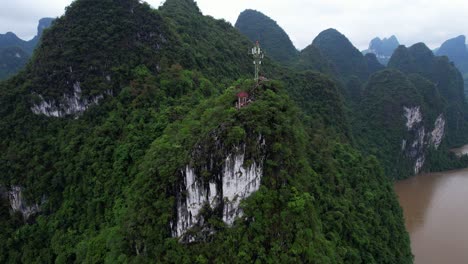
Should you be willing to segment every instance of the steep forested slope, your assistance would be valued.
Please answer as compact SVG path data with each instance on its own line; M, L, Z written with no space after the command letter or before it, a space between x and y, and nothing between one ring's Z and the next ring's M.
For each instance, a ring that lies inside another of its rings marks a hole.
M463 80L462 76L455 66L448 61L447 57L440 57L434 56L431 50L422 43L418 43L408 48L401 46L396 50L389 63L389 67L398 69L408 74L412 73L421 75L435 84L441 96L447 103L447 124L448 128L447 139L449 145L456 145L466 143L466 119L467 115L466 108L466 101L463 92Z
M180 64L187 68L202 70L205 75L216 80L219 83L226 85L234 78L240 77L253 71L252 63L247 52L251 47L251 43L226 21L222 20L215 20L209 17L203 16L196 5L193 0L173 0L165 2L161 9L161 13L165 16L174 27L179 36L181 43L181 47L176 46L177 50L176 55L180 57Z
M335 29L327 29L319 34L314 40L312 44L320 50L324 56L334 64L341 78L348 80L351 76L355 76L362 80L366 80L369 74L367 65L363 55L351 43L347 38Z
M328 60L321 52L318 48L311 44L305 48L301 51L299 57L293 65L295 69L302 71L307 70L311 70L319 72L326 74L330 76L337 76L338 74L336 68L331 61Z
M400 209L390 181L374 157L362 155L351 146L350 126L341 94L333 80L320 74L308 72L290 74L287 69L274 69L283 83L266 80L259 84L241 77L250 73L252 65L246 51L251 43L226 22L202 16L192 0L169 0L157 11L136 0L76 0L46 33L33 59L23 72L0 85L0 211L0 262L27 263L128 263L245 263L254 262L285 263L309 262L328 263L412 263L412 256ZM248 104L239 109L236 105L239 93L248 96Z
M334 263L371 262L377 259L381 262L411 262L411 256L406 247L407 237L399 231L404 227L399 219L401 212L391 191L391 186L374 160L364 158L347 146L336 142L323 131L311 130L303 126L298 118L296 109L276 82L266 83L251 91L253 82L237 82L220 97L202 104L183 121L170 125L162 137L154 142L144 161L144 169L138 176L134 186L135 200L129 223L137 223L131 231L132 242L139 247L136 251L146 249L148 255L162 261L184 262L197 258L204 261L225 262L311 262ZM187 235L199 241L206 241L185 249L175 242L169 249L160 246L164 241L164 229L174 206L167 202L180 200L171 190L177 190L180 184L188 190L187 197L192 194L194 188L184 185L190 182L187 174L177 172L188 164L203 177L202 183L219 186L216 170L203 170L216 165L218 160L224 160L229 153L238 153L249 160L250 167L263 163L263 174L259 190L243 202L244 208L242 218L234 222L232 228L225 228L225 210L219 210L219 202L209 203L200 212L203 216ZM239 111L232 109L236 91L245 90L255 94L255 101ZM142 221L159 223L155 226L144 226ZM383 201L389 202L384 209L378 205ZM316 116L322 113L311 110ZM387 234L383 229L394 230ZM198 156L206 151L211 154ZM210 236L215 229L217 236ZM148 234L157 240L149 239ZM375 230L372 225L380 226Z
M235 26L241 33L245 35L253 42L259 41L270 57L282 63L287 63L296 59L299 52L297 51L289 37L286 33L274 20L255 10L244 10L239 16L235 25Z
M363 98L360 106L363 110L357 122L359 126L354 125L357 143L368 153L377 156L384 165L387 175L396 178L405 178L420 172L425 164L428 149L433 148L438 149L445 134L445 123L446 111L444 102L438 94L437 88L429 81L418 75L413 75L409 78L399 71L391 70L386 70L375 74L370 79L363 92Z
M350 126L353 132L345 133L350 141L357 143L356 147L368 154L376 155L384 165L387 175L393 178L404 178L423 171L462 167L464 162L460 162L448 152L448 148L466 143L467 113L460 73L443 57L437 57L421 42L409 48L402 46L398 47L398 40L394 37L382 40L374 39L370 46L372 51L363 57L345 36L333 29L328 29L318 35L313 43L300 52L299 57L288 63L291 71L280 71L282 78L288 85L287 89L294 100L305 112L314 104L306 103L308 92L289 85L293 83L303 83L305 87L312 87L321 81L314 80L308 84L310 73L302 75L297 72L310 70L320 72L329 76L336 82L338 98L343 98L344 106L343 110L325 116L334 124L341 123L340 131L346 131L347 124L341 120L341 112L352 121ZM244 31L268 31L273 29L264 25L244 24ZM420 117L417 128L408 128L406 122L415 115ZM382 72L386 67L379 63L379 59L384 59L386 64L390 59L389 68L398 69L400 74L390 71ZM464 39L456 41L457 50L463 51L465 48ZM390 90L388 81L383 80L395 78ZM408 141L413 141L414 145L419 147L409 147ZM414 138L419 138L419 142L414 143ZM415 89L414 93L407 92ZM320 109L319 105L313 108ZM341 108L334 106L335 110ZM401 87L413 87L407 89Z

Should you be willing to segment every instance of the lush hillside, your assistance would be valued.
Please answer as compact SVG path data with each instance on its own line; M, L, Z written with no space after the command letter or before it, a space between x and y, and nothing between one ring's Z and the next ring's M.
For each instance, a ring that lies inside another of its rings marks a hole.
M311 118L305 120L308 126L314 129L326 131L329 135L333 135L345 142L350 142L351 136L350 126L345 108L344 100L336 83L328 76L316 72L308 71L298 73L288 73L280 78L288 88L287 90L290 96L305 114Z
M297 58L299 52L297 51L289 37L283 29L273 20L260 12L253 10L244 10L239 16L235 25L236 28L253 42L259 41L269 57L282 63L287 63L292 61Z
M365 56L366 62L368 66L368 70L370 74L372 74L384 69L385 67L379 61L375 54L371 53L367 53Z
M311 44L301 51L299 57L294 65L294 69L301 71L307 70L311 70L319 72L326 74L330 76L337 76L338 74L336 68L321 52L318 48Z
M303 262L332 263L412 263L412 256L400 209L391 182L374 157L363 155L351 146L350 127L342 97L336 84L326 76L309 72L291 74L287 69L274 69L283 83L265 80L258 84L240 77L251 73L251 61L245 52L251 43L226 22L203 16L192 0L168 0L158 11L136 0L76 0L45 34L33 58L24 71L0 85L0 209L0 262L5 263L293 263ZM236 108L239 92L247 93L248 104L240 109Z
M10 76L11 76L21 70L28 61L29 55L20 48L16 47L10 47L6 48L0 49L0 80L5 79Z
M334 142L323 133L310 134L298 118L297 111L277 83L266 83L252 91L253 82L239 82L220 97L201 105L184 120L168 127L164 135L153 144L145 159L142 173L138 175L134 186L135 194L134 208L129 217L131 223L137 223L131 231L132 242L140 247L134 251L146 249L149 256L160 261L189 262L198 259L210 262L271 262L275 263L316 261L326 263L372 262L374 258L390 263L411 261L411 255L405 246L408 237L399 231L385 234L380 227L371 232L371 225L386 226L395 231L403 228L399 219L401 212L391 192L392 187L372 159L365 159L345 145ZM189 191L187 174L179 174L177 170L186 166L194 166L194 171L203 175L203 183L215 184L219 189L219 175L209 169L219 160L223 160L233 152L250 159L251 166L264 163L260 189L245 201L242 220L234 222L232 228L227 228L223 221L226 217L224 209L216 202L206 205L202 217L186 236L206 243L199 243L187 248L175 243L168 244L164 237L169 235L169 231L162 233L174 205L169 203L171 197L180 207L179 199L171 190L177 190L179 183ZM238 112L233 109L235 94L240 88L255 94L256 101ZM390 202L384 210L377 205L383 200ZM159 223L155 226L143 226L146 221ZM147 238L148 234L154 234L155 240ZM367 235L369 240L356 239ZM210 236L214 229L217 236ZM171 247L161 247L164 243Z
M400 45L398 40L394 35L389 38L380 39L379 37L372 39L367 50L363 51L364 54L375 54L380 63L384 65L387 65L393 53L398 47Z
M422 76L431 81L437 88L442 98L448 103L447 108L447 122L448 128L447 139L450 146L457 145L466 143L466 101L463 92L464 89L462 76L455 66L445 57L440 57L434 56L431 50L421 42L408 48L401 46L396 50L390 61L388 66L399 70L408 74L414 73Z
M463 144L467 141L466 134L466 104L463 94L463 80L457 69L444 57L436 57L429 48L422 43L418 43L408 48L400 46L396 49L390 60L388 65L390 69L378 72L372 75L360 94L360 103L352 108L357 114L353 115L353 135L360 149L365 153L377 156L384 166L387 175L396 178L404 178L425 171L434 171L450 167L454 168L464 166L448 153L449 148L458 145Z
M179 36L181 48L172 43L178 49L174 56L180 56L180 62L182 66L193 69L202 70L204 74L219 83L226 85L230 84L230 80L252 73L254 69L248 51L252 47L252 43L245 37L244 37L226 21L222 20L216 20L202 15L197 6L193 0L173 0L165 2L161 9L161 13L174 27Z
M455 68L441 58L436 56L423 44L419 43L409 48L402 46L398 47L398 40L393 36L388 39L375 39L370 43L370 48L364 56L355 48L345 36L333 29L328 29L316 37L313 43L300 52L299 57L286 65L291 66L292 71L275 72L274 76L281 76L288 85L288 90L291 96L302 109L307 112L309 108L320 109L336 109L325 115L336 130L338 123L342 124L339 130L363 152L377 156L384 166L387 176L394 178L405 178L420 172L460 166L447 151L449 147L466 143L466 117L465 104L460 87L460 77ZM309 80L310 74L301 75L296 72L309 71L316 71L329 76L337 83L335 92L339 95L329 101L341 101L344 105L319 106L314 103L305 103L309 100L308 94L323 80ZM274 32L276 28L268 27L264 24L246 23L243 27L245 32ZM400 96L394 97L396 92L385 85L383 78L396 78L391 85L398 87L412 87L417 92L408 94L402 89ZM417 114L422 117L415 128L408 129L406 125L407 119L405 107L413 115ZM381 60L386 64L390 61L389 67L401 71L400 75L392 74L382 75L381 71L387 68L380 63ZM303 87L312 87L308 93L290 83L303 83ZM348 123L343 121L342 117L351 118L352 132L347 132ZM373 104L374 100L385 106L384 111ZM406 97L414 102L410 104L401 99ZM433 132L437 141L436 145L430 137ZM411 148L409 143L403 143L412 141L417 147ZM378 95L369 92L375 89ZM443 160L448 166L441 166ZM392 113L385 114L391 108ZM424 136L415 135L424 132ZM415 138L420 141L415 143Z
M334 64L339 75L342 79L347 80L353 76L355 76L364 81L368 78L369 74L367 63L363 55L352 44L347 38L335 29L327 29L319 34L314 40L312 44L319 49L324 56Z
M360 125L355 127L356 141L366 153L377 156L384 166L387 175L396 178L405 178L420 172L424 167L427 153L430 148L439 148L445 133L445 105L434 84L419 75L406 76L401 72L394 70L385 70L372 75L363 93L361 117L356 120Z

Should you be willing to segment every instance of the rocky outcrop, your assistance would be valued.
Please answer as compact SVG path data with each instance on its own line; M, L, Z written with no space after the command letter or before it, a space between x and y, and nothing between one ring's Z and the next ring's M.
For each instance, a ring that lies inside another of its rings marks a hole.
M405 114L404 115L407 120L406 127L407 127L409 131L419 124L422 120L422 116L419 105L416 107L412 107L410 108L404 107L404 110Z
M103 94L97 96L87 97L83 97L80 82L73 83L73 94L64 94L58 101L53 99L47 100L41 95L37 95L40 100L31 107L31 111L35 114L40 115L44 115L48 117L57 117L74 116L78 116L85 112L90 106L99 104L97 103L104 98ZM112 95L112 91L106 91L105 94ZM105 77L110 80L109 76Z
M406 126L409 134L409 138L404 141L405 143L404 151L409 158L414 161L414 173L418 174L423 166L425 161L425 150L424 152L425 144L425 138L426 134L424 125L422 123L422 119L423 121L421 110L419 106L414 107L404 107L404 115L407 121Z
M0 186L0 198L8 200L12 212L19 212L23 216L24 220L28 220L32 216L40 212L40 205L36 203L34 204L29 204L25 199L23 193L23 188L19 186L13 186L9 189Z
M426 129L423 122L423 115L419 106L413 107L404 107L404 116L406 119L406 127L409 135L408 138L402 140L402 150L406 155L409 158L414 162L414 173L416 174L420 173L425 163L427 150L431 147L438 148L442 142L445 134L445 125L446 121L442 113L439 115L434 124L434 128L430 133L426 133Z
M440 145L441 144L445 134L445 126L446 122L444 117L441 113L436 120L434 126L434 128L430 135L430 144L436 148L434 149L438 149Z
M205 217L208 212L217 215L225 224L229 226L233 224L236 218L242 216L243 211L239 205L242 200L247 198L252 194L259 189L262 177L264 156L263 153L258 159L248 158L249 154L247 151L248 146L244 143L231 149L230 153L227 153L225 157L221 159L215 154L211 154L204 165L199 165L189 164L180 170L183 180L178 191L176 217L175 221L171 223L173 237L179 237L182 242L192 242L198 240L196 236L213 233L213 230L207 225ZM265 144L264 139L259 135L255 148L260 149L262 154ZM199 234L190 234L190 230L196 228ZM221 147L223 145L215 144Z

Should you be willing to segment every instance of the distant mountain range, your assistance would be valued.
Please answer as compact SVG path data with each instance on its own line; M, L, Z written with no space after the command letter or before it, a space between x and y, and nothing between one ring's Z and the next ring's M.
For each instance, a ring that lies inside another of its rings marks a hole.
M432 147L438 148L442 140L452 146L463 142L465 127L458 127L462 122L464 109L463 82L462 76L447 58L436 56L424 43L418 43L410 47L401 46L397 38L393 36L383 39L375 38L371 41L368 49L361 52L350 42L346 36L334 29L327 29L320 33L309 46L300 52L297 58L291 56L288 65L297 71L312 70L331 76L339 85L339 90L346 103L355 113L351 127L363 152L377 156L384 165L387 174L396 177L413 173L417 173L431 165L431 161L427 160L428 150ZM256 24L252 22L267 17L257 11L249 17L251 22L237 28L248 37L251 32L261 32L263 36L277 32L285 32L277 25ZM453 62L460 57L459 68L463 68L465 46L464 39L460 39L453 44L441 47L440 52L446 50L453 51L453 45L458 47L453 54L448 54ZM399 129L402 116L409 117L413 115L421 116L425 123L417 121L406 128L408 132L405 136ZM270 58L275 59L271 54L269 42L273 41L280 42L276 39L258 38L264 46L267 54ZM287 45L277 46L274 53L287 54ZM242 13L238 20L237 25L241 24L246 14ZM283 43L290 42L289 37L282 35ZM430 136L424 136L428 130L432 131ZM386 151L374 151L383 147ZM395 168L394 164L400 163L404 162ZM405 142L397 145L393 142ZM402 104L406 107L403 112ZM378 141L380 145L373 145ZM412 142L409 146L406 142Z
M368 49L363 51L363 55L364 54L372 53L375 54L380 63L384 65L387 65L392 55L395 50L400 44L397 38L393 35L391 37L387 39L388 38L381 39L378 37L374 38L370 43Z
M466 37L462 35L455 38L450 39L444 42L435 52L436 55L441 56L447 56L450 60L454 62L457 67L463 72L468 72L468 50L466 44Z
M35 48L38 44L44 30L49 27L52 23L54 19L52 18L42 18L39 22L37 29L37 33L35 37L28 41L23 40L19 38L16 34L12 32L8 32L5 34L0 34L0 80L4 79L16 73L21 69L22 69L29 59L33 52Z

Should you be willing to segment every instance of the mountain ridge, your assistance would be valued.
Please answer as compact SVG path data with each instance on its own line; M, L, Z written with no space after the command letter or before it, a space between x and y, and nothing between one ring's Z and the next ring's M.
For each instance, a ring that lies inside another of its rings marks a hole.
M0 80L2 80L12 76L21 70L25 66L39 42L42 35L43 31L47 28L52 24L53 20L52 18L41 18L38 24L37 33L35 37L28 41L24 41L11 32L7 32L6 34L0 34L0 52L3 54L0 58ZM12 52L13 50L17 50L13 53Z
M412 263L409 240L392 184L374 157L361 155L352 145L347 111L336 83L330 77L308 71L296 72L269 60L264 61L265 72L278 72L257 82L253 80L252 61L246 52L252 43L228 23L201 15L193 0L168 0L158 11L137 0L76 0L44 35L33 59L23 72L0 84L0 167L0 262L80 263L84 262L139 263L314 262L371 262L377 259L397 263ZM74 103L94 102L81 112L68 114ZM58 107L45 114L33 111L42 102ZM54 116L55 111L65 111L65 115ZM235 104L245 98L245 104Z
M275 21L258 11L250 9L242 11L235 24L235 26L238 30L249 38L253 42L259 41L266 52L267 50L267 55L276 60L282 63L287 63L296 58L299 53L285 31Z

